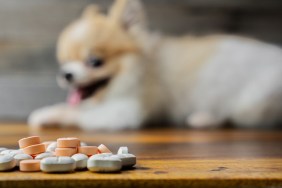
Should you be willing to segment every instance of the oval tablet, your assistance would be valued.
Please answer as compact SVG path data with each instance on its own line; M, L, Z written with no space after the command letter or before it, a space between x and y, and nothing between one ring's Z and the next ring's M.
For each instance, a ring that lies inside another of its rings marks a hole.
M37 145L33 145L26 147L22 149L24 153L31 155L36 154L42 153L45 152L45 145L43 144L35 144Z
M45 150L47 150L48 146L53 143L57 143L54 141L44 141L46 142L41 143L45 145Z
M98 149L100 153L113 153L103 144L102 144L98 146Z
M19 145L20 148L24 148L28 146L33 145L40 144L40 137L38 136L31 136L29 137L23 138L18 141Z
M18 154L22 154L24 152L22 150L8 149L9 150L5 150L0 153L4 155L9 155L13 157Z
M71 137L67 138L61 138L57 139L57 147L60 148L67 148L72 147L70 148L74 147L73 148L80 146L80 140L78 138L74 138Z
M94 155L88 159L87 166L87 167L90 171L97 172L115 172L120 171L122 166L122 162L120 158L111 154L107 153L108 154L98 154Z
M80 153L84 154L88 156L91 156L95 154L98 154L98 150L97 146L81 146L79 147L78 148L78 153Z
M33 172L40 171L40 160L35 160L31 159L33 160L24 160L20 161L19 167L20 171L27 172Z
M35 159L40 160L47 157L55 157L55 156L53 152L46 152L36 155Z
M75 160L70 157L48 157L43 159L42 158L40 165L40 169L44 172L50 173L63 172L69 172L74 171L75 167L76 167Z
M8 148L2 147L0 147L0 153L3 151L8 150Z
M52 142L54 143L49 144L47 147L46 151L49 152L55 152L55 150L57 147L57 142Z
M55 151L55 155L58 156L71 156L75 154L76 152L77 154L77 149L75 148L56 148Z
M33 159L34 158L30 155L26 154L18 154L14 156L14 158L16 162L16 166L19 166L20 161L25 160Z
M80 169L79 170L87 168L87 163L88 159L87 155L80 153L76 153L78 154L74 154L71 158L75 160L76 164L76 169Z
M16 166L16 162L14 158L10 155L0 155L0 171L7 171L12 169Z

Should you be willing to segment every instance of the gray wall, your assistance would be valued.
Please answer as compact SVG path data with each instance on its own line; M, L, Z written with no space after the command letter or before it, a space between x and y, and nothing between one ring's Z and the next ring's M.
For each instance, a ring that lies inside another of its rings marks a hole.
M66 93L57 87L55 80L55 76L57 69L56 61L54 55L54 49L57 37L60 31L72 20L78 16L86 5L92 3L98 3L104 11L112 1L106 0L14 0L0 0L0 120L24 120L32 110L42 106L55 103L64 100ZM231 33L249 36L280 45L282 44L282 0L165 0L144 0L145 6L149 15L152 29L156 29L168 34L181 35L185 33L199 34L216 33Z

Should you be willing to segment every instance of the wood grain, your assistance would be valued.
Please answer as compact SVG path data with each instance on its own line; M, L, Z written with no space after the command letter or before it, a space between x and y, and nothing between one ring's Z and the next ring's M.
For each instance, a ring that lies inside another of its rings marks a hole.
M104 143L115 152L119 146L125 145L129 147L130 151L138 156L138 162L136 168L119 173L109 174L92 173L87 171L64 174L26 173L17 171L5 172L0 172L0 187L29 187L33 186L48 187L163 187L255 187L282 187L282 132L276 131L228 130L201 131L181 129L165 129L161 130L157 129L134 131L126 131L113 133L105 132L95 132L87 133L72 129L57 129L31 130L25 125L21 124L2 124L0 134L0 146L4 146L13 148L17 148L17 140L28 135L40 135L43 141L54 140L59 137L70 136L74 136L78 137L89 144L96 145Z

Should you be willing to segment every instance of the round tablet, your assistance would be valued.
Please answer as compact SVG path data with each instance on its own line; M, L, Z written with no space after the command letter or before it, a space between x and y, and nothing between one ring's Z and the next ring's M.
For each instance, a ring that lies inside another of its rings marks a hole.
M81 146L79 147L78 148L78 153L80 153L84 154L88 156L91 156L95 154L98 154L98 150L97 146Z
M33 172L40 171L40 160L36 160L30 159L32 160L24 160L20 161L19 167L20 171L27 172Z
M32 159L34 158L30 155L26 154L18 154L14 156L14 158L16 162L16 166L19 166L20 161L25 160Z
M40 160L47 157L54 157L56 156L52 153L54 152L46 152L39 154L35 156L35 159Z
M5 171L13 169L16 165L16 162L14 158L10 155L0 155L0 171Z
M124 147L120 147L117 153L118 154L128 154L128 147L122 146Z
M132 154L117 154L116 156L120 158L122 162L122 166L125 167L133 167L136 163L136 156Z
M83 142L80 142L80 146L87 146L87 143Z
M56 148L55 151L55 155L58 156L71 156L75 154L76 152L77 154L77 149L75 148Z
M102 144L98 146L98 149L100 153L113 153L103 144Z
M76 169L85 169L87 167L87 163L88 159L87 155L80 153L76 153L78 154L74 154L71 158L75 160L76 164Z
M20 148L24 148L28 146L33 145L40 144L40 137L38 136L31 136L29 137L23 138L18 141L19 145Z
M121 170L122 164L121 159L118 157L108 153L106 155L104 154L98 154L94 155L88 159L87 166L87 167L90 171L97 172L116 172Z
M74 138L71 137L67 138L61 138L57 139L57 147L60 148L70 148L68 147L72 148L80 146L80 140L78 138Z
M33 145L26 147L22 149L24 153L31 155L36 154L42 153L45 152L45 145L43 144L35 144L37 145Z
M70 157L48 157L43 159L42 158L40 165L40 169L44 172L50 173L63 172L69 172L74 171L75 167L76 167L75 160Z
M57 147L57 142L52 142L54 143L49 144L47 147L46 151L51 152L55 152L55 150Z

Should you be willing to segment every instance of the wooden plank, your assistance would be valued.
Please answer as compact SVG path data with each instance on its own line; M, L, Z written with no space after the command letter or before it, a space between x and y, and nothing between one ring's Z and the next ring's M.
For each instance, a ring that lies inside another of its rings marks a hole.
M282 131L257 131L229 130L201 131L182 129L157 129L133 131L126 131L113 133L109 132L96 132L90 133L84 132L74 129L58 129L54 128L35 130L29 129L25 124L5 124L1 123L0 146L16 147L18 139L28 135L40 135L43 140L53 140L59 137L70 136L77 136L82 140L95 145L102 143L107 144L114 152L122 145L128 145L131 152L137 155L138 161L136 168L118 173L110 174L92 173L87 171L83 171L66 174L46 174L41 172L33 173L24 173L16 170L9 172L0 172L0 187L29 187L33 186L48 187L150 187L250 187L282 187Z

